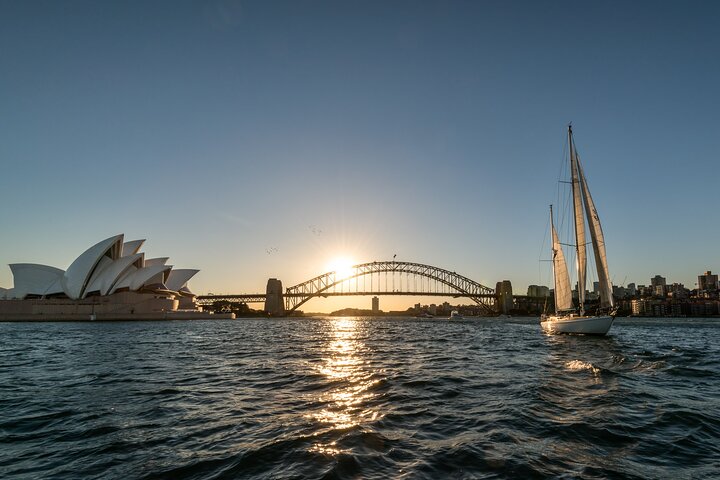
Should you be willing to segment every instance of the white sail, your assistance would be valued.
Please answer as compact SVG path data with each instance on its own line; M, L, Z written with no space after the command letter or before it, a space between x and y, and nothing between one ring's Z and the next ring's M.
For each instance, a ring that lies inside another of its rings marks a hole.
M585 206L588 217L589 227L597 271L599 284L600 288L601 308L612 308L614 303L605 247L604 237L601 225L582 167L578 158L577 159Z
M564 256L558 235L553 224L551 222L553 247L552 246L553 256L553 260L555 307L556 312L572 309L572 295L567 265Z
M581 315L584 311L584 299L586 280L586 267L587 261L586 254L585 223L583 211L582 196L579 180L577 157L572 136L572 131L570 128L568 132L572 181L573 207L574 212L577 255L578 291L579 306Z

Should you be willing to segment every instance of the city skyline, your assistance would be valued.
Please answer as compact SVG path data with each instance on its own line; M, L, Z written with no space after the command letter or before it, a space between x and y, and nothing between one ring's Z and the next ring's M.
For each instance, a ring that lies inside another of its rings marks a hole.
M178 266L202 270L189 285L197 293L263 293L268 277L280 278L286 288L328 271L343 257L349 264L396 259L438 265L491 287L510 279L517 294L531 285L551 285L542 236L547 236L547 204L554 202L567 125L571 121L605 232L613 284L646 284L656 274L692 289L703 271L719 271L716 183L720 142L716 87L720 73L715 57L714 22L720 7L713 2L605 2L601 4L515 2L358 4L275 2L18 2L0 1L0 36L5 73L0 80L5 115L0 118L2 248L0 252L0 287L13 286L9 263L34 262L65 268L86 244L124 231L129 238L148 238L147 255L168 254ZM371 298L314 300L306 310L332 311L338 306L369 308ZM386 310L417 302L407 298L382 298Z

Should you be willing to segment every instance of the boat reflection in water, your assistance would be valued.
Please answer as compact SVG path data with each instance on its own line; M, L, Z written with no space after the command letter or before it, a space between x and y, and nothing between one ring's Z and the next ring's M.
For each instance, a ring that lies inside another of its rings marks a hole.
M329 340L326 347L326 356L317 368L317 372L327 377L323 384L330 384L330 389L322 392L316 400L322 404L321 410L309 416L327 428L320 428L315 435L322 439L311 446L311 451L327 454L338 454L344 452L337 442L343 432L377 420L379 415L378 410L368 405L375 396L370 389L381 381L376 372L369 368L367 357L368 348L359 338L362 333L362 323L353 318L328 318Z

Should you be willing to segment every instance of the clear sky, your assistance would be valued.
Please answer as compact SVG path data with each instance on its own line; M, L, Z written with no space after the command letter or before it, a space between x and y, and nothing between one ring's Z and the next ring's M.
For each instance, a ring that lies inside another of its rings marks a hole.
M567 123L573 121L576 141L603 224L613 282L647 284L656 273L693 288L700 272L720 269L718 199L720 128L719 2L605 1L346 2L286 1L1 1L0 11L0 264L32 261L64 268L88 246L114 234L146 239L148 256L169 256L176 267L202 269L189 285L197 293L263 292L268 277L279 277L287 287L324 272L335 257L349 257L357 262L396 259L441 266L493 287L498 280L511 279L516 292L524 293L528 284L550 284L547 266L539 263L547 226L547 207L555 198ZM369 307L369 297L311 302L307 310L332 310L336 305ZM405 307L410 299L384 298L382 308ZM0 286L12 286L10 269L0 267Z

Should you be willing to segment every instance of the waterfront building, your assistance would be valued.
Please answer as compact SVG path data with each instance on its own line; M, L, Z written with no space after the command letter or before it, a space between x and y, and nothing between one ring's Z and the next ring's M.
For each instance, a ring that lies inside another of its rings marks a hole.
M707 291L714 292L718 290L718 275L716 274L712 275L711 271L707 271L702 275L698 275L698 290L703 291Z
M646 314L650 308L650 301L646 299L633 299L631 302L631 308L632 314L638 316Z
M682 283L672 283L668 288L668 294L675 300L688 298L689 292Z
M379 305L379 297L375 296L372 299L372 312L373 314L377 314L380 312Z
M640 297L648 297L653 295L654 290L652 286L639 285L637 288L637 295Z
M655 301L650 304L652 316L658 317L662 317L667 316L669 311L667 302L662 301Z
M701 301L697 302L690 303L690 316L702 316L717 315L719 312L720 303L716 301Z
M652 293L654 296L661 297L665 297L666 293L666 278L659 275L657 275L651 279L651 285L653 290Z
M613 285L613 296L617 299L623 299L629 296L628 290L625 287Z
M0 290L0 319L26 319L83 317L89 315L93 318L103 315L117 319L140 314L154 318L152 314L163 314L182 310L186 312L198 312L195 302L195 297L186 284L199 271L195 269L174 269L172 265L167 265L168 257L146 259L140 250L145 240L124 241L124 234L118 234L101 241L84 251L64 270L51 266L29 263L18 263L9 265L13 275L13 287Z

